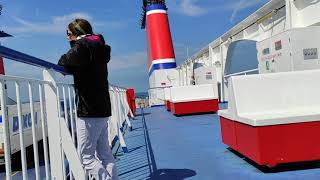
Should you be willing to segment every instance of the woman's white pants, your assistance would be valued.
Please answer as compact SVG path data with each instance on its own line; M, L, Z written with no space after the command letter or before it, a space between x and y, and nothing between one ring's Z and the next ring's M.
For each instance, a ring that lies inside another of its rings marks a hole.
M118 180L118 177L114 158L108 142L108 123L109 117L101 118L87 118L79 117L77 121L78 148L81 160L85 169L90 176L97 180Z

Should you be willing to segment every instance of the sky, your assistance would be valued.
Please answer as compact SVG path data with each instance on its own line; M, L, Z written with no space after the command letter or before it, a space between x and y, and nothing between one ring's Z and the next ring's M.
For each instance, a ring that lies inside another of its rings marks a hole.
M0 17L0 29L14 36L10 38L5 38L0 40L1 44L5 46L31 55L53 63L57 63L61 55L67 52L70 47L66 37L66 28L69 22L78 17L87 19L92 23L94 32L103 34L107 43L112 47L111 61L108 65L109 75L109 82L124 87L134 88L138 92L146 92L149 86L148 81L148 75L146 41L146 37L145 30L140 29L140 18L142 10L142 0L97 0L91 1L77 0L71 0L67 1L63 0L48 1L30 0L0 0L0 4L4 6L2 14ZM265 4L269 0L167 0L168 13L177 64L181 64L189 56L194 54ZM5 60L5 66L6 74L11 75L29 77L41 79L41 69L8 60Z

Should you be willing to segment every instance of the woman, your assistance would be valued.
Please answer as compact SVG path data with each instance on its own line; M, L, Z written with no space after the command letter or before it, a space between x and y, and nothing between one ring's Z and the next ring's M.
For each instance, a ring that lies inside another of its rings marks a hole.
M68 25L67 38L70 42L71 48L68 52L61 57L58 64L65 67L66 70L74 76L74 83L77 101L77 116L78 114L77 124L78 146L81 159L84 167L90 176L96 179L110 179L114 180L118 179L114 159L108 141L107 121L111 114L111 106L108 88L108 82L107 78L108 74L107 69L107 64L110 59L110 46L106 45L102 36L100 35L94 35L90 23L84 19L76 19Z

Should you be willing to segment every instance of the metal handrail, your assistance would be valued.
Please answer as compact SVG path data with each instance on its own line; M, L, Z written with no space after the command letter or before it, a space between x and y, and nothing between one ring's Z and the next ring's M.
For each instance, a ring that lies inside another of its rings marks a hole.
M35 57L29 55L24 53L19 52L15 50L8 48L4 46L0 45L0 55L4 57L5 58L9 59L26 64L27 64L43 68L48 69L52 69L58 72L62 73L67 74L67 71L61 66L51 63Z

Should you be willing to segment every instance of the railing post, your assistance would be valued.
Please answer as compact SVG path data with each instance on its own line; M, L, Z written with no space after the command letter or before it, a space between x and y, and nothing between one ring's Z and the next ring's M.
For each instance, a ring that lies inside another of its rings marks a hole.
M21 87L19 82L15 82L16 88L17 110L18 116L19 130L20 148L21 154L22 172L23 180L24 180L28 179L27 172L27 167L26 154L26 150L24 136L24 132L23 128L24 126L22 114L22 106L20 92Z
M3 134L4 146L5 160L5 164L6 180L10 180L12 179L11 174L12 174L11 163L11 150L10 135L9 122L7 108L7 91L5 87L5 81L3 80L1 80L0 92L1 96L0 100L1 102L1 110L3 125Z
M118 91L117 87L114 87L110 86L111 92L113 92L113 95L111 99L113 99L112 108L113 109L112 114L112 119L113 117L116 121L116 125L115 126L117 135L119 139L120 146L121 146L124 152L128 152L128 150L122 133L120 129L121 125L121 116L119 111L121 107L120 107L119 103L120 104L119 100Z
M41 118L42 128L43 146L44 151L45 169L46 179L49 179L50 174L49 165L48 149L47 132L47 124L45 116L44 101L44 91L43 84L39 84L39 89L40 107Z
M58 117L58 109L57 104L59 103L57 97L57 89L56 87L54 71L50 70L44 70L43 73L43 77L45 81L48 81L52 83L50 84L46 84L44 85L45 97L45 101L47 121L48 129L49 145L51 172L52 180L62 180L64 179L63 170L63 163L61 142L60 121Z

